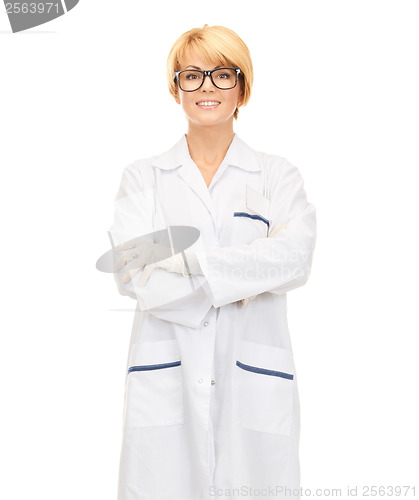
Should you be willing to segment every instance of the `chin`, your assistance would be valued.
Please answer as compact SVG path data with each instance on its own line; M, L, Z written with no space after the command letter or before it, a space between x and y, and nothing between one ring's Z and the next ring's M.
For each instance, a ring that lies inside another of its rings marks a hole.
M206 126L211 126L220 125L230 121L234 116L234 112L232 112L231 115L222 117L213 115L210 116L210 113L208 113L208 116L188 116L188 120L197 125Z

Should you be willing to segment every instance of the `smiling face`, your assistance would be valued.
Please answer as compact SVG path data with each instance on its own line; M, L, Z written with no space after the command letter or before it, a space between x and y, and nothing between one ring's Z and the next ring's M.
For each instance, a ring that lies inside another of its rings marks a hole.
M241 98L241 92L240 79L234 89L224 90L219 89L213 85L210 78L206 77L202 86L197 90L193 92L184 92L178 88L176 103L181 104L190 124L202 126L211 126L231 124L233 123L235 109ZM211 70L223 65L218 62L214 61L203 60L195 51L187 51L180 62L180 70L190 69Z

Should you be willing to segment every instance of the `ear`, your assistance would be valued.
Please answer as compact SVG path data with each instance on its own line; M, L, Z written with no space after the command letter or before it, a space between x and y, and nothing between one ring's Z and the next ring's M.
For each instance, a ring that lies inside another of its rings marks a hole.
M244 91L242 82L239 79L239 86L240 90L238 98L238 104L241 104L243 101L244 95Z
M181 104L180 98L179 95L179 91L177 91L175 97L174 97L177 104Z

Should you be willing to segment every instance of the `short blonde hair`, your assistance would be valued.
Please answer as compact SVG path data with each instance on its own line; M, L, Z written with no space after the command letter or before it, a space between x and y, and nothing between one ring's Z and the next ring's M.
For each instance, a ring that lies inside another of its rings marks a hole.
M204 25L204 28L195 28L188 31L181 35L174 44L169 54L167 61L167 80L170 92L173 97L177 98L178 92L178 88L176 80L174 77L174 72L180 70L180 62L184 54L190 49L196 51L202 58L216 62L224 66L232 66L240 68L239 81L241 85L242 93L242 99L238 106L246 105L250 97L253 83L253 66L249 50L247 46L235 32L222 26L212 26ZM237 107L233 117L237 119L238 111Z

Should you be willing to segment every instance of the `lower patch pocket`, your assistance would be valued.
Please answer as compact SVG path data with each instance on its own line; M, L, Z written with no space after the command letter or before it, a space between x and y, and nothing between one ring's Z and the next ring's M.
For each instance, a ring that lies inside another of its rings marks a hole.
M182 424L184 419L183 402L182 369L177 340L165 340L153 342L148 341L140 342L134 346L134 357L135 363L130 364L127 375L125 395L125 410L124 421L127 428Z
M293 412L294 376L294 369L292 352L284 349L242 340L239 340L236 364L236 371L239 417L242 427L261 432L266 432L286 436L291 434Z

